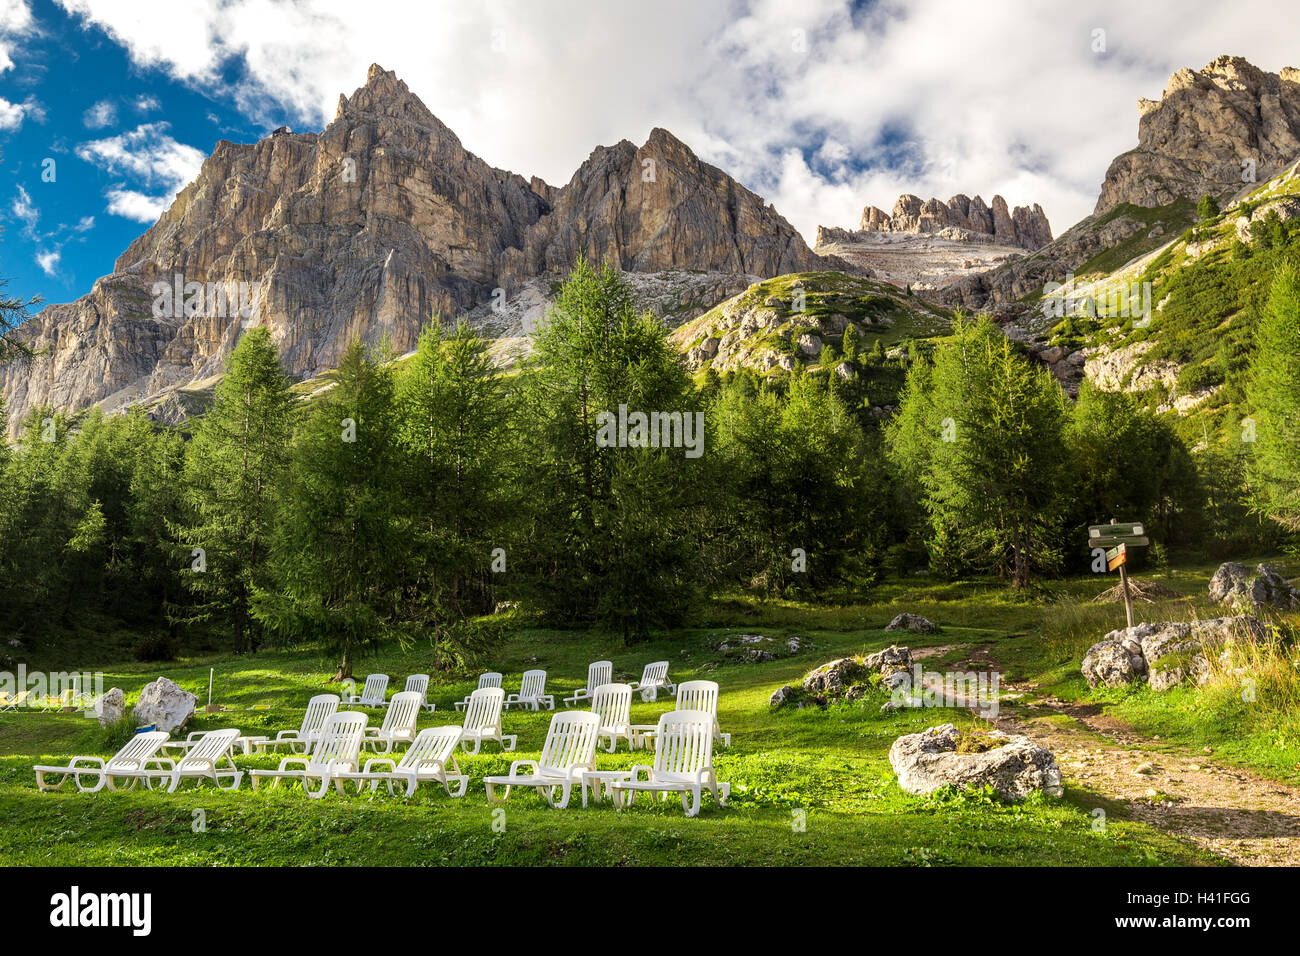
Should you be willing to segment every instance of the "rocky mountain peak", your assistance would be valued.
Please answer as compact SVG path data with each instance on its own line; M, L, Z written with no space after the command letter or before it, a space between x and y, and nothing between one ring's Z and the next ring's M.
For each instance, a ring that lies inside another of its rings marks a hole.
M1159 100L1139 99L1138 147L1117 157L1109 166L1094 213L1099 215L1123 203L1149 207L1166 205L1180 199L1195 201L1205 194L1220 196L1234 192L1251 182L1264 182L1300 154L1300 69L1286 68L1275 74L1256 67L1242 57L1225 55L1210 62L1203 70L1180 69L1171 76Z
M987 237L1001 244L1034 250L1052 241L1051 227L1040 205L1010 209L1003 196L995 195L988 206L978 194L973 198L959 193L945 202L935 198L923 201L919 196L905 193L897 199L890 214L871 204L863 209L857 233L941 234L945 238L960 240L978 240ZM853 233L822 227L818 233L830 241L852 241Z

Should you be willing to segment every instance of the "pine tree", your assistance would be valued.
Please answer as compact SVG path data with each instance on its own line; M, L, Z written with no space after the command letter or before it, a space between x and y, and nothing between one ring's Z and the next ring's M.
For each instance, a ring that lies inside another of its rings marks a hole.
M550 618L566 622L599 621L617 627L627 643L645 637L651 628L680 622L698 586L693 562L698 523L694 520L704 467L702 459L687 456L684 448L657 448L601 443L602 415L618 416L620 404L630 412L679 414L683 424L694 426L697 396L676 353L668 346L664 325L652 314L638 311L628 285L608 266L598 271L580 259L565 282L537 342L525 381L524 437L534 472L528 477L532 511L527 537L532 543L530 586L534 598Z
M415 636L418 624L409 620L402 603L411 538L408 503L404 500L399 418L392 372L356 341L344 352L337 373L337 384L317 401L293 444L291 463L285 478L281 508L275 528L271 580L255 589L254 614L271 632L288 641L315 640L340 659L336 680L351 678L354 651L393 639L404 643Z
M277 503L276 490L287 466L296 402L267 329L255 328L245 334L230 357L227 373L216 388L212 407L197 423L186 454L184 473L184 499L189 513L185 522L174 529L191 562L179 571L196 600L187 618L191 621L218 620L228 627L238 650L256 651L261 635L250 609L253 591L265 582Z
M1258 494L1253 504L1258 511L1290 531L1300 530L1300 269L1294 264L1287 264L1277 271L1272 284L1267 306L1255 333L1256 349L1246 393L1248 402L1253 408L1253 429L1242 430L1243 439L1254 438L1247 472Z
M485 343L462 323L449 336L436 320L422 332L416 353L398 380L398 399L401 415L401 442L408 458L409 493L413 523L412 568L416 582L412 589L412 611L443 632L448 619L490 612L495 605L493 583L508 576L511 566L509 537L519 512L518 455L511 425L513 401L506 396L506 383L493 364Z
M890 427L894 455L920 483L929 526L928 543L934 563L953 572L964 567L991 568L1008 575L1017 588L1028 584L1032 567L1050 567L1060 558L1055 544L1066 455L1063 433L1066 420L1066 397L1053 378L1014 353L1010 342L985 315L972 322L959 315L954 324L954 335L937 349L928 389L922 389L922 371L910 375L897 422Z

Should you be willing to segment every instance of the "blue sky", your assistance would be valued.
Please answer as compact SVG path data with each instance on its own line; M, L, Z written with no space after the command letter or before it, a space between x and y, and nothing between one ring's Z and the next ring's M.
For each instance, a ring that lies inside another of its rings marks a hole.
M897 195L1002 194L1013 205L1041 202L1058 234L1091 210L1109 160L1137 143L1137 97L1159 98L1169 73L1232 52L1270 70L1300 65L1294 0L1166 0L1137 4L1127 0L985 0L731 0L593 4L588 0L142 0L0 0L0 270L10 293L66 302L86 292L194 175L218 139L253 142L280 124L318 131L333 118L338 97L360 86L372 61L394 70L472 150L494 165L561 185L596 146L627 138L639 143L661 125L772 202L812 243L817 224L854 226L865 204L890 208Z

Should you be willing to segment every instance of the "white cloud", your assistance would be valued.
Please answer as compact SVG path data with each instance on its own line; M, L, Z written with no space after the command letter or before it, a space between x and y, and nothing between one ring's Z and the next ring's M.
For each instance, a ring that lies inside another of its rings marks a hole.
M53 250L38 252L35 257L35 261L40 268L44 271L47 276L52 277L56 276L61 258L61 251L57 249Z
M151 196L135 190L119 188L109 189L105 194L108 201L107 212L135 221L152 224L157 221L170 205L173 197L169 196Z
M40 215L40 211L34 205L29 194L23 186L19 185L16 191L16 195L11 204L11 213L14 218L24 224L23 233L29 238L35 238Z
M169 124L160 122L141 125L126 133L80 144L75 151L78 158L104 169L107 173L133 180L132 187L120 182L106 192L108 213L143 222L154 222L181 189L197 176L205 157L201 151L176 140L169 134Z
M96 103L83 114L83 123L87 129L101 129L113 125L117 122L117 109L114 103L107 100L103 100Z
M30 33L33 28L30 8L25 0L0 0L0 75L14 67L12 55L17 41Z
M143 94L136 97L132 103L133 107L137 112L144 113L153 112L161 109L161 104L158 98L150 94Z
M395 71L472 150L498 166L564 183L594 146L628 138L641 143L653 126L663 126L770 200L811 240L817 224L853 225L865 204L889 206L901 191L940 196L1002 193L1012 205L1041 202L1058 233L1091 210L1109 160L1136 143L1138 96L1158 97L1170 72L1185 65L1199 68L1221 53L1242 54L1268 70L1294 64L1293 0L1166 0L1160 3L1102 0L1091 3L942 0L883 0L864 7L841 0L658 0L653 4L593 4L588 0L489 0L471 5L457 0L370 1L360 17L354 0L302 0L291 5L254 0L58 0L122 44L136 63L223 96L260 123L319 127L333 118L337 97L361 84L371 60ZM222 68L235 57L245 78L229 88ZM1093 30L1106 30L1107 53L1092 52Z
M0 131L11 131L16 130L21 126L25 111L23 105L13 103L0 96Z

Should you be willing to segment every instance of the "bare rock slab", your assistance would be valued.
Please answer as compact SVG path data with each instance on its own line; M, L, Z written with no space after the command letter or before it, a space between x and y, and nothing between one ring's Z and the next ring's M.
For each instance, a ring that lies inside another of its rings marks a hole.
M134 711L135 719L142 725L154 724L158 730L172 732L186 724L194 715L198 698L193 694L183 690L174 682L164 677L160 677L143 689Z
M889 759L901 787L910 794L925 795L949 786L965 789L981 789L991 786L1002 800L1019 801L1039 790L1052 798L1064 795L1060 772L1053 754L1024 735L1008 735L994 730L980 736L993 745L987 749L970 752L958 752L963 736L953 724L945 724L898 738L890 748Z

